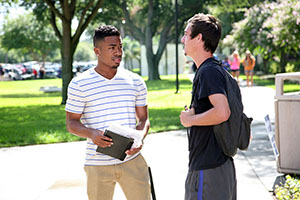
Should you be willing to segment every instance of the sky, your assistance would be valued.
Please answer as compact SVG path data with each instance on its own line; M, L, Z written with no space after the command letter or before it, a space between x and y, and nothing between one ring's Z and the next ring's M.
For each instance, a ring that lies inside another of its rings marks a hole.
M10 18L15 18L19 16L19 15L23 15L25 13L29 12L24 7L20 7L17 5L13 5L8 8L9 7L1 5L0 6L0 34L2 31L2 25L4 24L5 20L5 16L8 16ZM72 24L72 28L75 29L77 28L78 22L77 20L74 20ZM80 40L84 40L88 38L89 37L84 34L86 33L83 33L80 39ZM9 11L7 14L7 8Z
M2 26L5 20L5 16L8 16L10 18L14 18L18 16L19 15L23 14L27 12L24 7L13 6L9 7L1 5L0 8L0 28L2 28ZM7 14L7 10L8 8L9 12Z

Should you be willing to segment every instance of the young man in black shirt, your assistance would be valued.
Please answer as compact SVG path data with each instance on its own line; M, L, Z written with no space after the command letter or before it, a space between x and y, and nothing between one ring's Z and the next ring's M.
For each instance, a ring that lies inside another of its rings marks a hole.
M213 129L213 125L219 124L227 120L231 114L226 95L226 83L224 74L217 60L212 57L217 47L221 34L221 27L217 19L211 15L197 14L188 20L184 35L181 40L184 45L185 55L191 57L196 64L197 69L193 83L193 88L192 103L190 108L181 112L180 119L183 126L190 127L188 136L189 144L189 170L186 181L185 188L185 200L236 200L236 179L234 163L232 158L226 156L218 144L214 135Z

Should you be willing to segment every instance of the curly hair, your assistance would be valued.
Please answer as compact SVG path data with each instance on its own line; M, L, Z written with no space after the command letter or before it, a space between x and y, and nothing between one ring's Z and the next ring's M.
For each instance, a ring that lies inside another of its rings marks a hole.
M106 37L111 36L120 36L120 34L119 30L115 27L111 25L102 25L104 26L99 26L99 27L95 29L94 33L93 40L94 47L96 47L97 42L102 40Z

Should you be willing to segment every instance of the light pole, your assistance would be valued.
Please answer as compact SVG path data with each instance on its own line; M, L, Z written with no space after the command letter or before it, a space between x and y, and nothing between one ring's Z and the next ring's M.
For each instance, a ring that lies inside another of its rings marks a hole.
M178 67L179 69L178 64L178 0L175 0L175 47L176 47L175 51L176 67L176 92L175 92L176 94L179 93L179 83L178 76L179 72Z

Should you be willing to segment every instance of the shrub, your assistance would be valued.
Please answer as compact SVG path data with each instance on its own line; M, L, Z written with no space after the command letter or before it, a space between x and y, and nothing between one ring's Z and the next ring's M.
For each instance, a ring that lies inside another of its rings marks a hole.
M299 200L300 198L300 181L298 178L294 178L289 175L285 176L286 180L284 184L282 185L276 185L275 188L275 194L277 199L280 200Z

